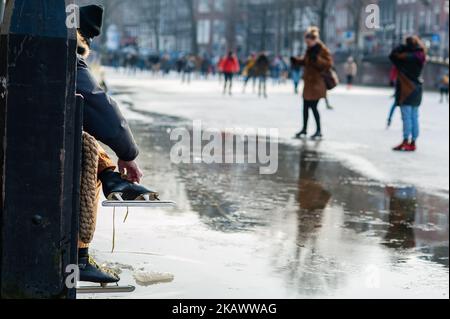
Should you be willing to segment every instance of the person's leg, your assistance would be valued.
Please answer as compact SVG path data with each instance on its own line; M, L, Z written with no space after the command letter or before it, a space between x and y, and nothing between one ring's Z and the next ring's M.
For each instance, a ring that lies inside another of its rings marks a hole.
M229 95L232 95L233 81L233 74L230 74L229 77Z
M403 137L404 141L409 142L410 137L412 137L413 124L412 117L412 107L410 106L401 106L402 117L403 125Z
M110 170L115 171L115 165L103 149L94 138L84 133L83 136L83 157L82 186L80 191L81 197L80 228L78 250L78 263L80 271L80 281L106 284L119 282L120 278L117 274L108 269L98 266L89 253L89 246L94 236L97 219L98 206L102 184L99 180L99 175L105 171Z
M263 78L261 75L258 80L258 96L261 97L262 91L263 82Z
M311 101L304 100L303 115L303 126L302 133L307 134L309 118L309 113L311 102Z
M250 80L249 76L247 76L244 78L243 89L243 93L246 93L246 89L248 84L249 78Z
M321 135L322 131L321 124L321 119L320 114L318 109L318 105L319 101L313 101L310 106L314 115L317 127L317 130L316 135Z
M268 97L267 92L267 78L265 75L263 83L264 97L266 98Z
M298 90L300 79L300 75L299 71L292 71L292 77L294 85L294 90L295 94L298 94Z
M224 76L224 82L223 93L225 96L226 92L228 83L228 76L226 73Z
M294 93L297 94L298 94L299 81L298 83L298 81L294 81Z
M413 119L412 115L413 111L413 107L409 106L401 106L402 119L403 123L403 142L398 146L393 149L395 151L412 151L410 141L410 137L414 136L413 135Z
M415 143L419 137L420 133L419 113L419 107L412 107L411 111L411 115L412 133L412 143Z
M115 171L116 167L104 149L97 143L92 142L92 145L96 145L98 155L97 153L98 158L96 179L97 179L95 187L95 199L93 203L92 212L90 212L91 218L93 225L90 225L92 233L80 237L79 244L79 248L88 248L93 236L95 229L97 219L98 205L100 200L100 196L102 185L98 177L102 173L107 170Z

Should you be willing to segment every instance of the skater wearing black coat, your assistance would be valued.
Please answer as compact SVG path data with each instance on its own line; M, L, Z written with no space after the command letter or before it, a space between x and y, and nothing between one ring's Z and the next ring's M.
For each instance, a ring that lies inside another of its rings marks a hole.
M270 62L268 57L265 52L261 52L256 60L254 68L255 68L255 76L259 79L259 83L258 94L259 97L264 96L264 98L267 98L267 78L270 68Z
M407 37L406 44L400 46L393 50L390 56L390 59L398 71L398 79L396 85L395 103L401 107L403 123L403 142L398 146L393 149L396 151L401 151L412 152L416 151L416 142L419 136L420 129L419 124L419 108L422 102L423 96L423 85L422 74L426 61L426 48L418 36Z

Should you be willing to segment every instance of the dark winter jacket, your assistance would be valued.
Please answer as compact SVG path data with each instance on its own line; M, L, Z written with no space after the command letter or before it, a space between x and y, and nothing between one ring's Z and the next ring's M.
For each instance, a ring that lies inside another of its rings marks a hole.
M92 75L84 59L79 56L77 60L77 71L76 92L84 97L84 130L95 138L108 146L115 152L119 159L126 161L131 161L137 158L139 151L127 122L121 113L116 102L107 95L99 85Z
M270 67L270 62L268 58L265 54L261 54L257 59L255 65L255 76L260 77L266 77L268 74Z
M411 48L403 45L395 49L394 49L390 56L390 59L394 65L398 70L398 78L396 86L396 101L397 105L401 106L405 105L409 106L418 107L421 105L423 96L423 85L422 74L426 59L426 55L422 48Z

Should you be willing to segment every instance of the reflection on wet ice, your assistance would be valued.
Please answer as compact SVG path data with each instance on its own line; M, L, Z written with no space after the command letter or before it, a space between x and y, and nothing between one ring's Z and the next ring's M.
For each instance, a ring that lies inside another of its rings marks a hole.
M143 159L149 180L158 187L164 197L176 200L180 205L179 214L188 209L197 212L202 222L213 230L223 232L252 232L263 242L267 242L268 262L275 273L285 279L287 288L309 295L313 295L341 287L356 278L364 278L364 271L371 265L385 269L394 264L416 259L438 264L448 268L448 200L427 194L409 186L394 187L371 181L348 169L332 158L317 152L314 145L305 144L302 148L280 144L279 172L275 175L259 175L259 166L250 164L240 165L172 165L169 160L170 146L168 130L180 124L175 119L149 114L155 119L153 124L135 123L133 128L145 155Z

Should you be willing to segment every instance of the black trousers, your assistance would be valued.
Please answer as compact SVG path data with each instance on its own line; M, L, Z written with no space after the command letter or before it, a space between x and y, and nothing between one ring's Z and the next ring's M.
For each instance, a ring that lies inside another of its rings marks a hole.
M317 126L317 132L321 132L321 118L318 109L319 100L304 100L303 117L303 131L307 132L309 117L310 110L312 110Z

